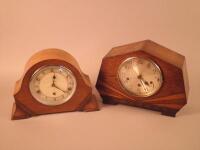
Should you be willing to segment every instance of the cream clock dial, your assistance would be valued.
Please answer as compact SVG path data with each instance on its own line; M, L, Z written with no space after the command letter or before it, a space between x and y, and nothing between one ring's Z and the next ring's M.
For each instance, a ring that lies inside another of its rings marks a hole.
M131 57L122 62L119 68L118 73L119 80L121 84L122 87L130 93L136 96L142 97L146 97L151 96L157 92L161 87L162 85L163 79L161 71L158 65L152 61L148 59L136 57Z
M64 67L56 66L46 66L48 67L43 67L37 70L33 75L30 82L29 87L32 95L36 100L45 105L59 105L64 103L68 101L73 95L76 89L77 83L75 77L72 72L68 69Z

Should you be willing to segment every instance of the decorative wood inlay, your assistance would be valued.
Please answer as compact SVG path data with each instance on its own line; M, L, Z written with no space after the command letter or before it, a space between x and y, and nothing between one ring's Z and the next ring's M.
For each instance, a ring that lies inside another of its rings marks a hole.
M185 61L185 57L173 51L154 42L149 40L138 42L117 47L114 48L103 58L96 86L99 92L103 99L103 103L114 104L118 104L118 103L140 107L158 111L162 112L162 114L170 116L175 116L178 111L187 103L187 99L189 90L189 86L187 76ZM124 90L120 84L117 73L120 64L125 60L131 57L140 57L152 60L159 66L162 72L163 78L163 82L162 86L157 93L149 97L138 97L131 94Z

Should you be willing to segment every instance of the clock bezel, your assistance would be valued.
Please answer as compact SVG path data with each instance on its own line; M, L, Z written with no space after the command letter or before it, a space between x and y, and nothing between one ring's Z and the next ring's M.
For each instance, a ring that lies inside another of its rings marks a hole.
M34 72L31 76L29 83L29 89L30 93L34 99L38 102L43 105L52 107L55 106L53 107L60 105L62 105L66 103L72 98L75 93L77 89L77 81L76 77L72 71L68 68L62 65L45 65L43 66L42 66L38 68ZM74 81L75 85L73 92L68 97L61 100L63 102L54 102L56 103L48 102L43 102L45 101L38 98L35 96L34 95L34 94L31 88L31 83L34 78L35 78L36 74L46 68L48 67L54 67L58 69L60 68L67 71L71 74Z
M156 62L149 58L139 57L141 56L137 57L139 56L130 56L132 57L125 58L120 64L117 70L117 79L120 86L123 90L124 91L128 94L135 97L145 98L153 96L160 91L160 90L163 85L164 79L162 71L158 64ZM125 87L124 86L119 76L120 70L124 63L132 59L141 59L146 60L150 62L156 67L159 72L161 78L160 80L161 84L160 82L160 87L156 90L153 92L149 92L149 94L138 95L133 92L132 92Z

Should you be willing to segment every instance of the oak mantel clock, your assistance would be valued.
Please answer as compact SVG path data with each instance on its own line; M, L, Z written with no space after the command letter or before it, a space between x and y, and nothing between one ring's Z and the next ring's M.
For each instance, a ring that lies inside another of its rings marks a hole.
M20 80L16 82L14 94L15 102L13 107L12 118L14 120L27 118L33 116L45 114L65 112L78 111L92 111L99 110L100 106L94 95L92 93L92 89L89 77L81 71L77 61L68 53L62 50L56 49L47 49L39 52L32 56L26 65L24 74Z
M141 107L162 112L163 115L174 116L187 102L188 93L189 89L185 61L185 57L177 53L154 42L149 40L139 42L130 44L113 48L107 55L103 58L97 82L96 87L103 99L103 102L109 104L124 104L134 106Z

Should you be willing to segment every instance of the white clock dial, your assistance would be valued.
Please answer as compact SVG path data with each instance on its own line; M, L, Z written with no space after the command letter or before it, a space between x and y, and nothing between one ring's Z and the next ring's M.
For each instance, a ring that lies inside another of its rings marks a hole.
M123 62L121 64L118 71L118 75L120 83L124 89L128 91L130 93L136 96L142 97L146 97L150 96L154 94L161 88L163 80L161 71L158 65L156 65L153 61L148 59L135 57L132 57L127 59Z
M46 66L48 67L43 67L37 70L33 75L30 82L29 86L32 96L38 101L43 104L48 105L59 105L64 103L68 101L73 95L76 89L76 85L77 85L75 77L72 72L68 69L64 67L56 66Z

